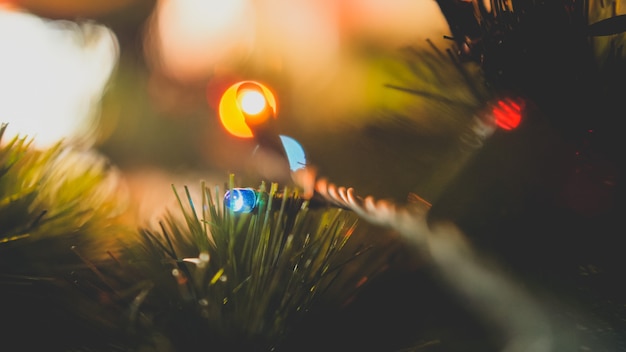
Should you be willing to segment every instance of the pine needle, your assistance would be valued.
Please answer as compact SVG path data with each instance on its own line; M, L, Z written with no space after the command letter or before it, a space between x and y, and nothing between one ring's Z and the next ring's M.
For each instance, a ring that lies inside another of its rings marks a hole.
M381 248L379 252L368 250L374 248L373 243L349 246L350 241L365 241L357 235L361 229L358 217L348 210L333 207L310 209L307 202L300 198L298 190L272 183L267 187L263 182L257 189L259 202L253 212L240 214L222 206L219 195L225 194L217 189L213 192L202 182L201 205L196 206L186 186L186 204L174 189L181 211L180 216L169 215L163 222L160 231L143 230L144 239L147 246L164 260L176 274L166 279L163 272L154 272L153 282L162 284L167 281L184 282L185 291L179 291L178 300L188 308L186 319L204 321L207 334L214 337L229 347L252 344L264 350L275 350L307 313L319 305L333 301L340 292L343 298L353 296L359 288L359 282L365 277L373 277L380 268L374 268L359 261L366 253L381 256L389 248ZM232 174L228 183L228 191L236 187ZM151 291L151 295L162 295L157 284ZM343 275L342 268L354 265L347 275ZM333 284L340 288L351 287L348 291L333 290Z

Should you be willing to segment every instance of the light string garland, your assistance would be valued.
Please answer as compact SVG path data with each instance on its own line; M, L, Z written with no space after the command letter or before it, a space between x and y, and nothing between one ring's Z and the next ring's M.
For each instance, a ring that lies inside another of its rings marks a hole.
M238 186L232 174L224 188L201 186L199 203L185 186L185 195L173 188L181 212L169 212L155 228L128 231L122 215L126 200L118 197L116 176L105 160L58 145L49 150L33 152L28 139L13 139L0 146L0 292L6 346L16 341L22 349L30 349L31 340L46 341L51 350L58 340L67 340L59 350L172 350L188 351L203 346L215 350L280 350L300 323L316 308L346 304L388 266L399 244L379 235L391 230L430 259L433 271L490 327L501 334L503 352L553 352L561 339L573 339L572 332L559 331L524 285L519 285L472 246L455 225L429 223L430 202L412 193L407 204L357 194L354 188L338 186L323 178L318 180L298 141L279 133L275 126L278 109L272 90L259 82L245 81L231 86L220 103L220 117L226 129L237 138L254 138L261 148L275 152L293 183L281 189L278 182L262 183L256 188ZM515 86L519 71L494 58L512 44L525 9L548 6L549 2L491 1L439 0L440 5L448 17L461 53L481 64L495 83L505 87ZM503 97L486 106L485 112L473 115L459 139L468 153L480 148L497 129L512 130L520 126L525 108L524 99ZM623 15L586 27L589 34L599 36L619 34L626 27ZM390 87L447 103L446 97L403 87ZM575 20L584 2L574 2ZM525 55L511 55L529 63ZM37 339L23 339L24 331ZM84 334L102 339L91 342ZM235 123L225 117L236 114ZM0 125L0 141L6 125ZM464 160L455 160L458 168Z
M371 224L397 231L403 240L411 244L417 251L430 257L437 272L443 273L443 280L456 291L471 302L475 302L478 316L495 318L497 324L492 327L498 330L509 340L503 350L519 352L530 350L541 352L549 352L552 347L552 334L543 312L530 295L517 289L514 281L479 259L479 255L463 237L460 231L451 225L433 228L429 225L427 216L431 206L429 202L414 194L410 197L408 205L400 205L390 200L378 200L371 196L361 197L356 194L354 188L337 186L324 178L318 179L313 178L315 199L326 201L333 208L350 210L360 218ZM496 104L496 109L479 117L475 117L471 136L479 142L474 144L471 140L463 142L474 149L482 146L482 142L493 134L498 124L495 119L512 109L514 113L519 113L512 100L504 104ZM252 212L258 201L257 193L252 189L241 188L230 190L223 203L233 211L246 215ZM516 317L508 307L523 308L526 313L523 317ZM482 290L483 286L498 288L496 290ZM484 305L479 302L492 302L494 305ZM459 273L466 273L471 279L464 277ZM474 282L480 282L484 285L476 286ZM518 121L508 126L513 128Z
M221 97L219 105L219 116L223 126L233 136L246 139L253 138L258 144L257 148L265 152L270 152L277 160L280 167L285 169L282 173L290 174L307 166L306 155L301 145L293 138L279 133L275 125L275 121L277 117L277 100L272 91L265 85L256 81L241 81L230 86Z

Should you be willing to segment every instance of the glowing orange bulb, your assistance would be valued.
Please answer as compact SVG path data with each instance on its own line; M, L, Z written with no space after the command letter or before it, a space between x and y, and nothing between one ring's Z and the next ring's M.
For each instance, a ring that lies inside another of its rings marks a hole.
M276 117L276 101L272 92L264 85L258 82L252 81L243 81L230 86L224 93L221 98L219 105L219 114L221 122L225 129L231 134L237 137L246 138L253 138L253 133L248 123L259 124L264 122L270 115L274 118ZM262 114L269 107L271 110L271 114Z

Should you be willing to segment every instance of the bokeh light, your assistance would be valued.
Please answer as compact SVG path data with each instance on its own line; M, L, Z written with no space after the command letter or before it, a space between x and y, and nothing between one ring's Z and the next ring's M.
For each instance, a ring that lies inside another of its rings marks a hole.
M0 103L0 119L8 124L9 134L32 137L36 146L44 148L64 139L74 139L90 144L91 134L96 133L94 120L99 114L101 98L117 63L119 52L117 37L108 27L91 22L55 21L47 20L16 8L0 7Z
M244 57L250 52L254 33L254 23L249 1L245 0L231 0L227 1L213 0L158 0L154 14L148 27L146 48L148 52L147 58L168 76L181 80L194 80L211 74L216 64L228 65L239 57Z
M386 64L378 60L380 54L394 52L400 47L411 45L427 45L424 39L428 38L436 42L444 42L443 35L449 35L449 28L436 2L407 0L347 0L343 1L235 0L226 2L211 0L158 0L154 13L146 27L145 48L152 75L167 78L153 81L157 86L154 91L191 86L209 80L211 84L218 85L224 77L241 77L240 72L251 73L256 77L281 81L281 86L289 86L289 106L298 106L297 114L290 114L290 124L313 131L322 130L332 125L335 129L355 123L360 124L367 112L389 102L383 85L392 79ZM336 124L338 116L344 119L346 123ZM180 99L175 104L184 105L186 100Z

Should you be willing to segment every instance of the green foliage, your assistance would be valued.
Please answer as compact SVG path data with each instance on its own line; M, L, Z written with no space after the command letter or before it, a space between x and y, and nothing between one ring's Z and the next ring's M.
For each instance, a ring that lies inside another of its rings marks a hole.
M428 137L447 138L458 135L467 124L471 117L479 113L494 96L494 92L485 80L481 67L474 62L461 61L455 53L455 48L440 48L428 40L428 47L403 47L397 54L383 62L382 68L389 73L390 79L384 83L384 87L390 88L387 94L389 98L384 113L387 118L397 121L404 121L403 128L410 128L417 136Z
M145 244L142 251L134 254L137 269L152 279L153 286L140 310L143 316L161 317L150 322L160 331L167 331L178 347L190 348L207 339L212 341L211 345L231 350L239 348L262 350L280 349L280 344L306 315L310 310L324 306L337 308L358 291L362 284L387 267L388 252L398 248L384 244L382 237L359 237L369 234L354 213L343 209L326 206L312 206L300 197L297 189L284 188L281 192L275 182L268 187L263 182L258 190L261 201L253 213L239 214L222 206L220 190L212 190L202 183L201 207L196 207L189 190L185 187L186 203L174 189L183 214L169 213L162 222L159 230L143 229ZM228 188L235 187L232 177Z
M340 308L375 276L389 267L391 255L401 246L379 229L360 222L356 213L324 204L311 204L300 196L300 189L262 183L258 189L259 203L251 214L237 214L222 205L223 194L218 187L211 189L202 183L199 204L186 186L184 197L173 188L181 209L165 213L158 229L137 227L128 210L131 205L121 185L120 175L99 154L74 149L61 143L47 150L37 150L24 138L17 137L0 146L0 310L8 344L19 343L27 349L44 340L52 350L135 350L184 351L206 345L217 350L277 350L313 309ZM25 332L39 338L31 342L19 339ZM224 189L236 187L233 176Z
M77 150L60 142L51 148L44 150L35 149L26 137L15 137L6 143L0 144L0 246L35 246L41 241L45 242L58 237L80 236L79 240L70 245L81 247L80 251L94 259L104 246L112 247L111 243L129 230L125 216L129 205L127 196L122 191L120 177L108 163L106 159L91 151ZM0 128L0 143L7 125L3 124ZM46 252L53 252L54 248L46 247ZM61 251L69 250L69 245ZM32 253L34 258L40 253Z
M40 346L41 340L46 341L52 349L68 349L109 340L111 331L117 334L125 331L116 325L119 320L117 307L103 302L121 299L111 293L109 275L99 269L111 266L112 259L121 249L131 245L136 230L127 212L129 201L119 174L101 155L89 150L80 150L61 142L47 149L36 149L27 137L15 137L5 143L1 140L7 125L2 123L0 130L0 314L7 345L11 345L14 338L25 348ZM38 337L32 340L19 339L26 333Z

